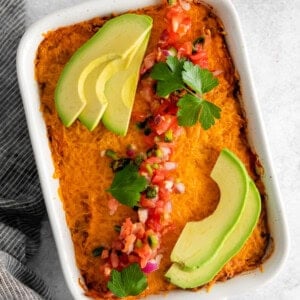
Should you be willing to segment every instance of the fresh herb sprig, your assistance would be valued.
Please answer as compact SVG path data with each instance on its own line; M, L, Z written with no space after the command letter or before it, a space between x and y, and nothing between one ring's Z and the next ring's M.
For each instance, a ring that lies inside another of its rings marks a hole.
M137 204L140 199L140 193L145 190L148 184L146 178L138 173L138 167L131 163L127 164L122 170L116 172L112 183L110 187L107 191L116 199L121 203L128 206L133 207Z
M139 294L146 289L148 285L147 283L147 279L145 275L141 270L137 263L133 263L127 267L120 271L120 272L114 269L112 270L110 280L107 286L112 293L118 297L135 296Z
M218 81L209 70L203 69L189 61L172 56L168 56L166 62L160 62L155 65L152 70L150 76L157 81L156 92L161 97L165 97L174 92L180 90L185 90L186 94L178 101L177 105L179 108L177 114L179 126L191 126L195 124L199 121L204 129L208 129L215 124L215 119L219 119L221 110L219 107L203 98L203 94L204 94L210 91L218 85Z

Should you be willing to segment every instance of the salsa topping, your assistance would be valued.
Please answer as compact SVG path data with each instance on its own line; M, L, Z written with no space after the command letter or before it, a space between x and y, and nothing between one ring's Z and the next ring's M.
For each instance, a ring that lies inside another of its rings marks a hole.
M185 185L174 175L177 168L177 162L172 161L172 155L176 147L176 141L184 130L182 126L192 126L199 121L203 129L209 129L220 116L220 108L203 98L203 94L208 92L218 85L218 81L208 69L207 55L205 49L206 37L202 36L194 41L187 41L183 39L191 30L191 20L188 13L189 7L188 3L182 2L169 6L166 16L167 27L162 33L156 49L145 57L141 70L142 96L150 103L151 111L149 115L141 115L136 117L136 127L144 136L145 143L148 147L147 151L139 153L135 145L128 145L126 149L126 156L122 157L112 149L104 150L104 154L111 159L110 167L115 174L111 185L107 190L112 196L108 203L110 214L114 214L120 204L132 207L137 213L136 222L127 217L124 222L113 227L118 235L112 244L110 249L102 251L101 257L104 261L102 270L108 281L108 289L117 296L137 295L145 289L147 284L146 274L156 271L159 267L162 256L160 249L162 236L172 228L171 214L172 210L171 194L176 193L185 193ZM132 290L133 285L138 288Z
M164 97L168 96L171 93L180 90L184 90L185 94L181 97L177 103L179 109L177 113L178 121L179 125L186 126L192 126L199 120L204 129L208 129L215 123L215 119L220 119L220 108L211 102L203 99L202 95L210 91L218 85L218 81L209 70L203 69L189 61L171 56L168 56L166 62L160 62L153 66L150 76L157 81L156 91L159 96Z

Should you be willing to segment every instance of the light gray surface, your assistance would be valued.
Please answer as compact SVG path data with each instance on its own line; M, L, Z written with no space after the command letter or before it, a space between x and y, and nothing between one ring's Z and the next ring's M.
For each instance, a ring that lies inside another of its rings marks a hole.
M259 289L242 296L231 298L231 300L261 300L265 299L284 300L300 299L300 258L299 254L300 244L300 156L300 19L300 0L232 0L240 17L256 91L262 112L275 169L279 182L288 220L291 238L291 248L289 258L282 272L271 282ZM67 289L61 270L49 223L46 219L43 223L41 252L30 262L32 266L54 290L56 299L61 300L72 299ZM30 24L47 14L64 7L83 2L79 0L26 0L28 16L27 23Z

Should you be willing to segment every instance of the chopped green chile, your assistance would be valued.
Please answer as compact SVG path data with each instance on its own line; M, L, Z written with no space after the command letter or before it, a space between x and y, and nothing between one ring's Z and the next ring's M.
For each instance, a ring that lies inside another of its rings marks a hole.
M140 122L136 123L137 128L141 129L145 129L147 125L148 120L146 118L145 120Z
M153 186L148 186L145 191L146 195L147 198L152 199L156 197L157 195L157 187Z
M146 155L142 153L140 154L139 154L135 157L134 162L138 167L139 167L144 160L145 160L146 156Z
M151 128L147 127L144 129L144 135L149 136L151 133L152 132Z
M157 236L153 234L154 235L149 235L147 239L148 241L149 246L153 249L155 249L158 245L158 238Z
M194 47L198 44L204 44L205 40L205 37L203 36L199 36L198 38L193 41L193 45Z
M102 246L96 248L92 251L92 255L95 257L101 256L102 253L105 248Z
M115 224L114 229L116 232L120 232L121 230L121 226L120 225L116 225Z
M129 164L131 160L128 158L120 158L116 160L113 160L110 165L111 169L112 167L113 172L115 172L119 171L123 169Z
M111 149L107 149L105 152L105 155L108 157L114 159L112 160L117 160L119 159L118 155L115 151Z
M173 140L173 131L170 129L165 132L165 136L164 138L165 142L172 142Z

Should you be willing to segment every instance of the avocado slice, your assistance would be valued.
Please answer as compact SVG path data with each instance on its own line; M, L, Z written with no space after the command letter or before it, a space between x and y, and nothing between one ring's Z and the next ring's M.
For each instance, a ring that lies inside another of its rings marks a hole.
M249 177L249 189L245 203L245 207L239 220L234 229L225 241L222 247L215 256L197 269L189 271L182 269L178 263L171 264L172 265L165 275L169 279L171 283L181 288L194 288L205 284L211 281L229 260L239 252L253 231L258 221L261 209L261 200L260 195L253 181Z
M81 112L78 118L84 126L85 126L91 131L97 126L107 106L107 100L105 96L99 97L97 96L95 84L100 75L103 79L102 80L103 83L108 75L105 71L104 73L105 68L109 62L120 57L121 56L112 56L111 60L108 56L103 56L91 62L89 66L81 73L78 84L78 91L80 99L86 104L84 108Z
M55 92L55 103L57 111L64 125L68 127L72 124L83 110L86 104L85 98L80 97L78 89L79 80L80 76L86 67L94 60L98 58L102 61L108 61L119 56L126 58L141 43L141 39L147 35L152 26L152 20L148 15L124 14L108 21L99 29L97 33L75 52L63 70L58 81ZM83 76L80 80L84 80Z
M245 201L249 188L247 171L241 161L229 150L223 148L212 171L211 176L218 185L220 190L220 199L217 207L213 214L200 221L192 222L188 222L185 226L171 254L171 261L180 264L186 268L193 269L197 268L209 260L215 255L237 223L244 208Z
M140 36L136 41L135 46L131 45L130 52L123 56L112 54L100 57L94 60L84 69L79 78L78 91L80 97L86 104L84 108L78 117L82 124L88 128L91 131L97 126L108 105L108 101L104 92L106 81L119 71L117 68L110 68L109 66L111 61L120 61L123 68L128 67L134 57L140 46L144 41L148 34L149 29L142 34Z
M139 77L140 67L148 44L150 33L145 38L143 42L127 67L122 60L113 60L107 67L111 68L113 75L106 83L104 92L108 102L107 107L102 117L102 121L106 128L115 133L122 136L126 135L128 128L132 109ZM100 85L97 84L97 90ZM117 72L112 70L119 70Z

